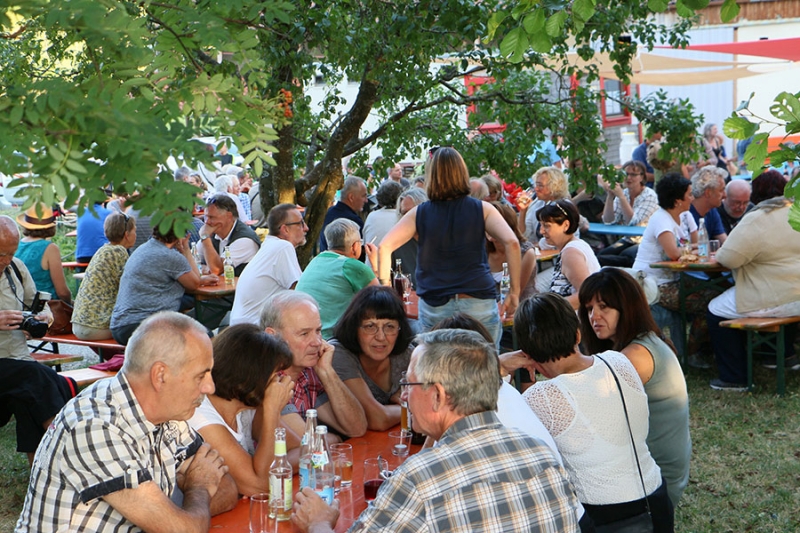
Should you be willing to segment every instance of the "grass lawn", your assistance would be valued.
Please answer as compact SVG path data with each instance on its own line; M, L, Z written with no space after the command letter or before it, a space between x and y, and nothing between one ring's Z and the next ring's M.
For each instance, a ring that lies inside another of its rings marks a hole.
M707 386L713 372L693 370L688 376L691 410L693 453L690 482L676 513L676 532L787 532L800 531L800 522L796 502L800 501L800 395L800 372L789 372L787 378L787 395L783 399L775 396L774 371L758 368L756 372L757 393L751 394L725 393L712 390ZM23 455L15 453L13 422L0 430L0 531L11 531L22 506L27 483L27 463Z

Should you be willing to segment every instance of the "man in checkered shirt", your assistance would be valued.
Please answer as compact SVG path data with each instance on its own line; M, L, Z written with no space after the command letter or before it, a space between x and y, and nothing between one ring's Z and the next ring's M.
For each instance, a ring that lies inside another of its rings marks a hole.
M206 395L215 392L210 370L213 365L212 348L204 327L189 317L173 312L163 312L154 315L142 323L130 339L123 368L116 377L98 381L65 406L45 434L35 456L27 495L16 532L73 531L112 532L168 529L175 532L208 531L211 515L234 508L238 497L235 485L221 456L207 445L186 423ZM184 497L179 505L170 499L178 495L178 488Z
M440 330L418 336L421 343L412 354L403 394L413 415L413 429L438 440L438 445L408 458L380 488L377 497L350 528L350 532L375 531L418 533L430 531L451 531L516 532L525 531L578 532L577 498L565 472L550 449L542 442L501 424L495 413L498 393L499 369L494 349L479 334L462 330ZM308 487L296 496L292 522L302 530L317 533L332 531L338 517L338 505L328 506Z

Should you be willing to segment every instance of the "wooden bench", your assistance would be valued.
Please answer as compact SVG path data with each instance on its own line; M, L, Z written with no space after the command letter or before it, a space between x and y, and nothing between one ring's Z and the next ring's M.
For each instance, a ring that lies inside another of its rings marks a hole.
M38 362L53 367L59 373L62 369L60 365L73 362L82 361L83 357L79 355L75 355L41 352L31 353L32 358Z
M90 347L97 350L102 360L106 360L114 354L123 352L125 347L112 339L97 341L86 341L79 339L73 334L66 335L47 335L39 339L30 339L29 344L33 352L47 352L59 354L59 343ZM46 348L47 343L51 345L51 350ZM104 356L103 350L106 350L107 356Z
M75 380L80 390L101 379L113 377L118 373L115 371L105 371L87 368L78 369L59 372L60 376L69 377Z
M753 351L761 345L774 349L776 355L777 393L782 397L785 393L785 345L784 334L785 326L800 322L800 316L779 318L744 318L721 321L719 326L747 331L747 363L748 385L749 390L753 391Z

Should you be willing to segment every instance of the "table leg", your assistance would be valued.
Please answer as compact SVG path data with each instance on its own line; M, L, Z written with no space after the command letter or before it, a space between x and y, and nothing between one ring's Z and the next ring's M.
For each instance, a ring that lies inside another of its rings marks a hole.
M785 350L784 327L782 324L777 333L778 337L776 343L777 348L776 353L777 391L781 397L785 394Z
M687 320L686 304L687 294L687 285L685 280L685 276L682 272L679 276L679 302L681 321L681 330L679 334L683 342L683 349L682 360L684 371L688 371L688 360L689 356L688 351Z

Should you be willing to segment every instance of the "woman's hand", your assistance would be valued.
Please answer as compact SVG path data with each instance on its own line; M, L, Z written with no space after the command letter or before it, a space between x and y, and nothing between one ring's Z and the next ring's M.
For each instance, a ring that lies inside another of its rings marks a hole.
M526 354L520 350L505 353L499 356L501 378L511 374L515 371L521 368L527 369L533 379L535 379L535 374L536 370L535 365L531 358Z
M270 380L265 391L264 397L262 402L265 407L270 406L273 408L278 405L278 411L287 405L294 395L294 389L295 383L290 376L284 374L280 376L276 374Z

